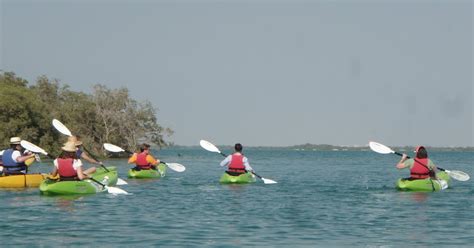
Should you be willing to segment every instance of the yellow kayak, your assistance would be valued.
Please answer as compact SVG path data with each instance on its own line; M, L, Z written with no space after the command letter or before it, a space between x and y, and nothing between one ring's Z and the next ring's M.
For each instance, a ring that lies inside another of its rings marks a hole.
M49 174L37 173L36 174L14 175L4 176L0 176L0 188L18 188L35 187L39 187L39 186L42 181L50 176Z

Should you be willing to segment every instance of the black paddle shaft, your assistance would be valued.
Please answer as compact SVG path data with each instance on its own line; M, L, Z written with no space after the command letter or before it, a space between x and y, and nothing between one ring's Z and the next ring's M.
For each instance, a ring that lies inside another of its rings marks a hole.
M415 158L414 159L415 161L428 168L428 166L422 163L418 160ZM394 152L396 155L402 156L404 155L398 152ZM445 169L439 167L435 167L438 169L442 171L445 171ZM412 157L408 156L406 157L409 159Z
M91 177L87 178L95 182L100 185L104 188L107 186L97 180Z

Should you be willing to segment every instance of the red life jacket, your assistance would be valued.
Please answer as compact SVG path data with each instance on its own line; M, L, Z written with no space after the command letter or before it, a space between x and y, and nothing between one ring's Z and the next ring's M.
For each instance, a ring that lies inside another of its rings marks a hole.
M414 162L414 166L411 168L410 173L410 177L413 178L418 179L422 179L430 177L430 171L427 166L429 161L428 158L422 158L424 159L416 158Z
M137 167L139 167L141 169L146 169L144 170L151 169L152 166L151 165L147 160L146 158L147 158L148 153L144 152L140 153L138 153L137 156L136 162L135 162Z
M63 159L59 158L57 159L58 165L58 170L60 177L77 177L77 172L78 171L74 170L73 163L74 162L72 158Z
M231 161L228 167L228 171L235 172L239 172L243 173L247 172L245 170L244 161L243 163L244 156L240 154L233 154L232 157Z

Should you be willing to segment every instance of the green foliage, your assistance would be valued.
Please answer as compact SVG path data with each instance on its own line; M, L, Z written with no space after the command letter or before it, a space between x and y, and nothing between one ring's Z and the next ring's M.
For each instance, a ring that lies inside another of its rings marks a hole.
M159 146L166 146L165 136L170 136L174 132L157 124L156 111L150 102L138 102L130 97L127 88L109 89L103 85L96 85L92 94L71 91L67 85L62 86L57 80L51 80L44 76L38 77L36 84L28 87L28 82L11 72L0 73L0 143L1 147L7 147L11 136L19 136L53 153L58 151L67 138L54 129L51 123L52 119L58 119L71 130L73 134L80 136L88 150L96 154L105 154L101 145L106 142L115 144L131 150L135 149L139 141L153 143Z

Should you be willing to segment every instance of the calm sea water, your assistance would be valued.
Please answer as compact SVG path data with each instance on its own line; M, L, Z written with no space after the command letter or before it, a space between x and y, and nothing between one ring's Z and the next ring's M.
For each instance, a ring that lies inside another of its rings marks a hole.
M116 196L106 193L76 198L40 196L38 189L16 190L0 190L1 230L1 246L32 246L49 247L53 246L136 247L159 246L186 247L306 247L349 246L364 247L441 246L464 247L471 246L474 242L474 179L467 182L452 181L451 188L443 192L427 193L397 192L393 186L397 178L407 176L409 171L397 171L394 167L400 158L394 155L382 155L371 152L330 152L248 148L245 152L257 173L266 178L276 180L279 184L265 185L262 181L249 185L219 185L218 180L223 171L218 164L223 159L220 155L197 148L160 150L159 157L164 161L181 163L188 169L181 174L169 170L167 176L159 180L134 180L125 178L128 166L125 160L109 160L106 164L118 166L120 177L128 181L129 185L119 187L133 194ZM447 169L464 171L474 176L474 153L442 152L431 152L430 156L438 166ZM35 166L33 170L46 172L52 168L46 162Z

